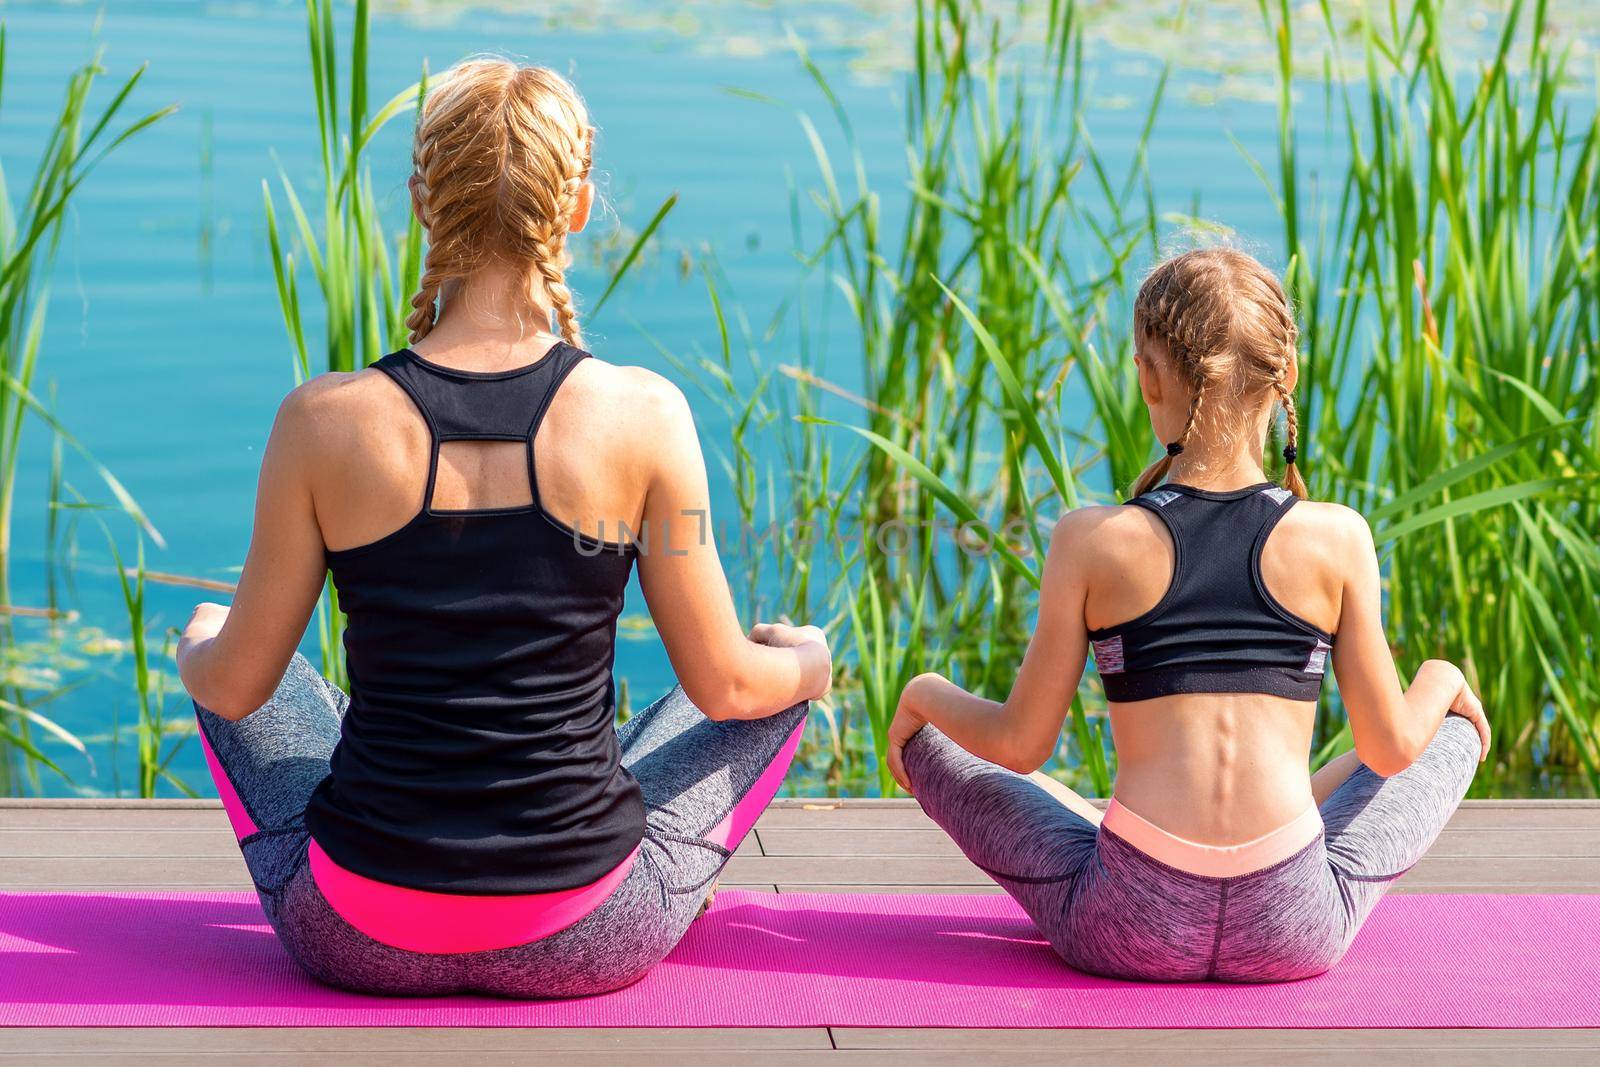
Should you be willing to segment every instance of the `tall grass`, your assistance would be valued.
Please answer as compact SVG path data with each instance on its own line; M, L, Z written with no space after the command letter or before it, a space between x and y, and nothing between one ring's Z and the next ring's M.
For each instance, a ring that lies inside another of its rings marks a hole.
M1563 92L1566 56L1552 50L1541 4L1513 3L1494 57L1476 71L1453 62L1433 0L1380 12L1362 26L1360 76L1345 84L1333 11L1321 7L1327 60L1309 80L1297 76L1290 5L1283 0L1261 6L1279 61L1277 173L1255 162L1283 220L1283 261L1304 322L1302 448L1314 495L1355 506L1372 520L1384 559L1391 643L1404 670L1433 655L1460 661L1482 693L1501 742L1479 792L1522 792L1541 775L1566 788L1575 773L1600 786L1595 730L1600 687L1595 645L1600 599L1595 342L1600 290L1596 113ZM928 665L950 670L975 690L1005 697L1033 620L1042 544L1054 515L1084 500L1117 501L1154 452L1132 371L1128 318L1134 287L1169 235L1146 162L1170 73L1151 84L1138 139L1120 169L1098 151L1090 133L1084 41L1076 4L1050 3L1039 43L966 0L922 0L917 7L913 68L905 80L908 201L901 216L886 221L837 97L800 47L848 160L841 166L808 115L800 123L817 159L808 265L820 276L787 311L807 321L809 307L844 293L844 335L857 349L848 366L790 368L796 397L833 393L825 445L835 480L820 486L809 473L776 490L804 521L850 500L844 521L873 529L901 522L920 532L895 553L866 538L796 612L847 619L839 702L881 748L902 680ZM1079 693L1058 767L1075 785L1104 794L1112 776L1099 682L1091 673ZM1298 149L1296 112L1320 98L1345 138L1349 165L1314 188ZM1318 759L1350 745L1342 709L1333 695L1318 709ZM938 523L959 524L993 549L975 556L928 532ZM777 432L810 449L816 418ZM758 402L774 413L784 405L767 386ZM882 766L857 768L891 788ZM734 452L758 453L763 446L735 439ZM818 559L779 560L815 573Z
M175 721L167 719L168 673L151 665L171 663L173 631L168 630L157 655L150 648L150 621L146 611L146 576L144 539L137 536L134 566L127 567L112 531L103 524L128 624L128 650L132 667L131 690L134 701L134 719L132 725L137 797L155 797L158 785L164 781L179 792L192 797L197 794L170 770L170 765L194 730L186 699L183 703L183 712ZM119 751L124 730L119 715L112 722L110 761L113 794L122 796Z
M1460 660L1480 692L1501 740L1496 771L1508 781L1532 783L1541 772L1580 771L1600 786L1600 757L1595 731L1600 702L1595 636L1600 627L1600 507L1596 351L1600 289L1600 122L1563 93L1569 55L1551 43L1544 2L1512 2L1495 53L1471 78L1451 63L1444 44L1439 3L1421 3L1365 27L1365 81L1336 96L1333 121L1344 126L1351 163L1334 200L1319 205L1303 186L1289 105L1291 21L1285 5L1264 13L1283 47L1280 151L1286 238L1308 338L1305 382L1314 489L1371 515L1387 551L1388 611L1396 652L1404 662L1438 655Z
M31 417L53 433L51 515L60 483L60 452L64 444L83 456L115 499L118 507L139 522L145 534L160 544L160 535L121 483L77 442L36 394L48 300L48 278L67 213L83 183L110 152L175 109L169 106L124 122L123 113L144 72L142 67L122 82L96 114L90 103L91 92L104 72L98 56L68 76L61 105L39 150L32 177L16 202L0 169L0 652L8 655L15 640L11 622L13 613L30 609L12 604L10 577L16 478L23 447L23 429ZM82 751L83 744L36 708L58 693L17 683L9 670L0 684L0 794L16 791L25 782L37 785L39 767L65 775L35 742L39 730ZM5 83L7 47L5 23L0 22L0 97ZM53 517L46 525L52 549L56 532ZM54 606L31 611L55 617Z

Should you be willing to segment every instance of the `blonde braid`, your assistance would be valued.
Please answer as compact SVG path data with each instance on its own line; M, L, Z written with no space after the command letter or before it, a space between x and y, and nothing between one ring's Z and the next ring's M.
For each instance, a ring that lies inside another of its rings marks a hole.
M427 336L435 324L437 317L437 303L445 276L446 250L442 242L430 242L424 270L419 280L419 288L409 301L413 310L406 320L410 343L414 343ZM419 221L426 230L437 213L430 203L430 191L433 187L428 178L431 161L437 154L431 141L424 141L419 138L413 160L418 189Z
M565 281L564 270L567 229L564 223L552 221L539 232L532 242L535 268L542 277L545 290L565 341L574 347L581 348L583 343L574 296ZM570 218L582 183L580 179L568 179L554 214L556 220Z
M419 213L430 242L425 267L407 322L413 343L428 335L442 311L437 307L444 283L468 278L493 263L510 264L525 274L530 299L536 285L545 292L566 342L581 346L575 296L565 282L566 243L591 169L593 136L582 101L567 81L551 71L493 59L466 61L446 72L431 88L419 117L414 147Z
M1282 373L1274 384L1279 401L1285 412L1287 445L1284 455L1285 461L1284 486L1301 499L1308 499L1307 488L1298 467L1298 425L1296 404L1292 392L1286 384L1286 373Z

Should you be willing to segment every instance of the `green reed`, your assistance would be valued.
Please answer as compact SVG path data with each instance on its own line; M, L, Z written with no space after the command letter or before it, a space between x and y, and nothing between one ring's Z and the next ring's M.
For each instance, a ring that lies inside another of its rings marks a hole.
M0 169L0 652L9 655L15 639L10 620L15 610L57 617L54 606L30 609L12 604L10 580L16 477L23 446L23 429L31 418L53 433L47 554L53 550L56 535L53 506L60 483L60 453L64 444L85 459L113 496L119 509L135 519L148 537L160 544L160 535L122 484L55 419L50 406L36 396L48 302L48 278L68 210L84 181L110 152L175 109L169 106L124 122L123 112L143 73L142 67L123 81L97 113L90 106L90 94L104 71L98 56L68 76L61 105L39 151L32 177L15 203L4 173ZM16 683L8 670L0 691L0 794L16 791L24 782L36 785L39 766L63 773L35 743L35 731L42 731L81 751L83 744L36 708L56 693L36 694L31 686ZM4 88L7 48L5 23L0 20L0 97Z
M1347 503L1372 517L1386 555L1389 620L1397 655L1408 666L1430 655L1460 660L1480 692L1499 737L1493 776L1514 785L1548 772L1580 772L1600 788L1600 756L1595 733L1600 697L1595 638L1600 618L1600 504L1595 311L1600 295L1595 236L1600 229L1600 121L1563 92L1569 58L1548 36L1545 3L1512 2L1494 55L1470 78L1452 64L1443 41L1440 4L1433 1L1381 11L1367 26L1362 44L1365 79L1333 96L1333 121L1347 132L1350 165L1334 197L1319 206L1302 184L1286 90L1280 139L1285 205L1314 205L1319 214L1285 218L1306 335L1306 430L1314 451L1309 472L1315 495ZM1283 7L1263 11L1287 52L1291 24ZM1323 732L1337 733L1338 717L1329 709ZM1283 58L1279 78L1287 86L1293 75Z
M729 416L728 440L709 443L733 492L734 517L753 539L730 556L748 612L834 623L840 657L836 693L821 709L832 729L804 753L833 788L892 787L880 761L886 728L903 681L921 669L942 669L995 698L1006 695L1032 625L1041 556L1053 516L1083 501L1117 501L1154 452L1132 371L1128 316L1134 287L1182 218L1161 210L1145 160L1165 105L1169 69L1150 86L1133 152L1117 165L1095 146L1079 6L1060 0L1002 23L972 0L919 0L904 96L908 199L890 218L856 148L850 117L798 40L795 51L824 100L826 121L799 116L817 168L813 195L790 190L807 276L764 331L745 321L713 262L704 269L716 349L694 359L673 358ZM1561 92L1566 62L1542 33L1543 5L1513 4L1496 60L1473 72L1453 64L1434 2L1374 9L1363 26L1352 80L1330 9L1323 7L1326 62L1311 76L1297 71L1293 14L1281 0L1261 6L1279 64L1277 168L1259 168L1282 217L1287 275L1305 326L1301 429L1313 495L1357 506L1373 521L1384 559L1391 639L1404 670L1436 654L1463 662L1483 692L1501 740L1479 792L1517 792L1536 775L1600 778L1593 725L1600 692L1593 637L1600 608L1595 421L1596 125ZM360 155L380 125L413 105L423 87L405 89L372 119L366 118L366 4L360 4L341 98L330 5L311 0L307 9L326 198L319 231L286 179L281 184L326 311L326 356L313 363L295 265L266 192L271 252L298 373L359 367L402 341L405 304L421 260L416 225L386 236ZM1078 696L1055 768L1083 790L1105 794L1113 773L1101 690L1091 673ZM1348 145L1343 172L1313 188L1298 142L1294 110L1321 99ZM1324 759L1350 744L1336 697L1319 709L1317 756ZM633 242L595 308L605 304L673 204L669 199ZM339 614L331 596L320 615L325 668L337 679ZM776 365L759 352L781 329L797 354Z
M197 794L169 769L172 759L179 753L186 738L193 734L192 716L187 713L187 700L183 701L184 712L176 722L167 720L168 674L163 670L152 669L152 659L164 665L172 662L174 632L167 630L158 657L151 652L149 637L150 622L146 613L146 577L144 539L137 536L134 566L125 566L115 538L107 526L105 532L128 622L128 649L132 664L132 690L135 714L133 725L137 797L155 797L158 784L163 781L189 797ZM119 749L122 735L120 716L113 720L110 759L114 794L121 795Z

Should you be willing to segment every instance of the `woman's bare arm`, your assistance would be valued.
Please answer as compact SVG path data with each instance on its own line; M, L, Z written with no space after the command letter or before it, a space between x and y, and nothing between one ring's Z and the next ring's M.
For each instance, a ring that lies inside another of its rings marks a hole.
M266 703L276 689L304 633L327 574L323 539L316 519L308 473L317 456L315 398L321 386L316 380L293 391L281 406L264 455L259 479L251 543L231 609L211 602L197 606L176 652L183 686L199 705L227 719L239 720Z
M831 681L832 661L823 633L814 627L759 625L747 636L740 625L715 544L705 463L688 405L679 390L657 378L648 389L654 435L649 444L651 474L645 500L639 562L640 581L651 614L682 687L692 702L711 719L748 719L765 717L802 701L825 696Z
M1393 657L1384 633L1381 608L1381 578L1371 531L1363 516L1342 508L1335 545L1343 557L1345 582L1332 660L1340 694L1347 711L1358 759L1377 774L1387 777L1400 772L1412 763L1434 737L1445 715L1452 710L1473 720L1482 740L1482 758L1486 758L1491 738L1482 707L1459 668L1443 660L1427 660L1419 668L1410 685L1402 689Z
M1002 704L972 694L937 674L923 674L912 680L902 694L890 732L889 767L902 788L912 791L902 761L903 745L925 724L932 724L972 754L1025 774L1037 770L1052 756L1085 667L1088 637L1083 613L1088 589L1082 551L1089 526L1080 510L1063 518L1053 531L1041 582L1038 622L1007 700Z

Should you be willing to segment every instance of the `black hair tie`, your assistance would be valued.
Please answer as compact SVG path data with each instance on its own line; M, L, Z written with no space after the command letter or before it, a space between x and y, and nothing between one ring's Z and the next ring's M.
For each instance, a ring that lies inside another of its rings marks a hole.
M1295 445L1288 445L1283 450L1283 456L1286 464L1295 464L1297 459L1297 449Z
M1180 442L1173 442L1166 445L1166 452L1169 457L1175 457L1181 454L1184 450L1184 445Z

